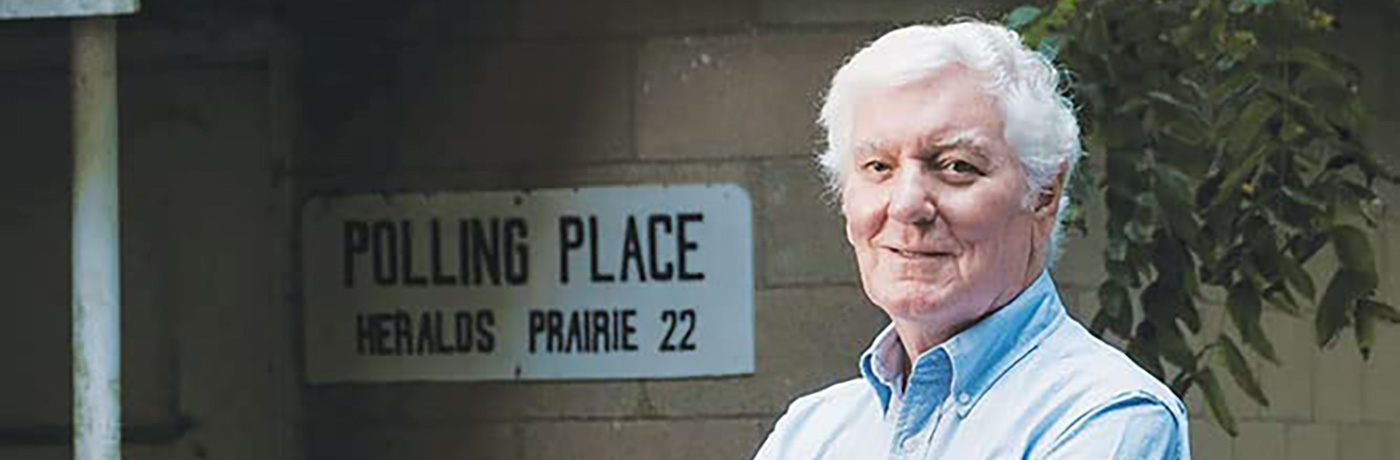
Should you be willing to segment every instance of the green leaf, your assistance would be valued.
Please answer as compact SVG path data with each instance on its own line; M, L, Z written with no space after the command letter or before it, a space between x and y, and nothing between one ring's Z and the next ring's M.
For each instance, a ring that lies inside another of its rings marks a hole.
M1278 247L1274 230L1269 224L1268 220L1261 216L1255 215L1245 221L1245 233L1253 261L1265 276L1277 276L1281 270L1281 254Z
M1200 229L1200 223L1195 218L1190 179L1175 168L1158 166L1155 170L1156 174L1154 182L1157 196L1168 225L1174 235L1186 241L1191 241L1195 240Z
M1291 292L1287 288L1281 287L1278 289L1265 291L1264 296L1265 301L1293 317L1300 317L1302 310L1293 297Z
M1067 40L1065 35L1061 34L1050 34L1042 37L1037 48L1037 52L1043 55L1048 59L1053 60L1058 56L1060 50Z
M1106 314L1109 320L1107 324L1109 330L1121 337L1130 337L1133 321L1133 307L1127 289L1121 284L1112 279L1101 284L1098 293L1098 297L1102 311Z
M1217 423L1228 433L1233 437L1238 435L1234 418L1224 396L1218 381L1210 369L1204 369L1194 377L1205 397L1209 409Z
M1162 366L1155 327L1151 322L1143 322L1138 324L1135 336L1130 341L1128 347L1128 354L1142 367L1160 380L1164 379L1165 371Z
M1096 312L1090 324L1090 330L1096 337L1103 338L1103 333L1108 327L1112 319L1107 315L1105 311L1101 310Z
M1148 91L1146 94L1150 99L1165 103L1169 106L1179 109L1198 118L1204 118L1202 115L1198 106L1186 103L1167 93L1159 91Z
M1196 355L1186 343L1175 323L1168 324L1158 324L1156 329L1158 346L1160 353L1166 361L1183 369L1193 369L1197 367Z
M1226 136L1227 146L1235 151L1245 151L1257 138L1265 134L1266 123L1278 113L1279 105L1272 97L1258 97L1248 104L1235 121L1229 126L1229 130Z
M1209 99L1212 104L1218 105L1240 94L1246 94L1254 89L1261 79L1260 75L1256 72L1244 70L1246 71L1238 71L1211 89L1209 93Z
M1024 40L1028 45L1035 46L1041 45L1045 36L1051 31L1063 27L1074 18L1078 0L1058 0L1054 8L1040 20L1033 23L1030 27L1026 28L1022 35Z
M1394 324L1400 324L1400 312L1395 307L1370 299L1364 299L1359 302L1364 305L1374 313L1377 318Z
M1329 89L1343 91L1347 91L1351 83L1342 75L1336 72L1320 70L1315 68L1305 68L1293 82L1293 88L1298 94L1303 94L1315 89Z
M1296 259L1285 253L1281 253L1278 258L1280 273L1286 279L1289 284L1310 302L1314 300L1316 295L1316 289L1311 275L1302 269L1300 265Z
M1186 370L1182 370L1176 375L1170 383L1169 386L1178 397L1184 399L1188 390L1192 387L1195 382L1193 373Z
M1345 69L1340 66L1328 56L1314 49L1294 46L1281 49L1276 53L1276 59L1282 62L1301 64L1318 71L1336 74L1332 79L1349 80L1346 72L1350 69Z
M1261 297L1258 291L1248 282L1240 281L1230 288L1227 299L1227 305L1230 315L1238 330L1242 332L1253 329L1258 328L1262 312Z
M1242 390L1259 404L1267 407L1270 403L1259 382L1241 352L1230 337L1222 335L1216 340L1217 348L1223 357L1225 363L1233 378Z
M1341 266L1375 279L1376 275L1376 267L1371 246L1364 232L1354 226L1346 225L1341 225L1333 228L1330 232L1336 253Z
M1274 347L1265 334L1260 322L1262 317L1262 306L1260 293L1250 282L1242 281L1231 286L1227 299L1227 306L1232 320L1241 334L1243 341L1262 357L1274 363L1278 362Z
M1034 21L1041 15L1042 11L1040 8L1029 5L1023 5L1014 9L1007 14L1005 21L1006 27L1015 30L1019 30Z
M1241 185L1245 180L1253 175L1257 166L1270 151L1269 145L1265 144L1260 146L1239 165L1230 171L1221 184L1219 190L1210 203L1211 207L1219 206L1237 193Z
M1363 302L1359 302L1355 314L1354 330L1358 347L1364 359L1369 360L1370 354L1375 342L1375 324L1377 319L1377 315L1371 303Z
M1357 300L1365 297L1376 288L1376 278L1372 275L1367 275L1348 268L1342 268L1335 273L1324 293L1315 320L1315 328L1318 346L1329 346L1343 327L1347 326L1350 320L1349 315Z

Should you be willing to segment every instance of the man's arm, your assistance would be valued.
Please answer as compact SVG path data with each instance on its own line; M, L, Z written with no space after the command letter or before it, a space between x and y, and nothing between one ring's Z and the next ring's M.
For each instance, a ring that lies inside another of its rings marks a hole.
M1188 425L1183 412L1174 411L1165 402L1148 394L1135 392L1117 397L1083 415L1055 440L1043 455L1043 459L1119 459L1184 460L1190 458Z

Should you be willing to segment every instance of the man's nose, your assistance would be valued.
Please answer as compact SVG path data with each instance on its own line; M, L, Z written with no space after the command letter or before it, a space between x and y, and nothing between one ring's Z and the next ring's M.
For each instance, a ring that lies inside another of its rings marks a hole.
M890 208L890 215L898 221L913 225L927 225L932 224L937 216L938 209L936 201L933 179L922 170L903 170L896 178L895 188L892 193Z

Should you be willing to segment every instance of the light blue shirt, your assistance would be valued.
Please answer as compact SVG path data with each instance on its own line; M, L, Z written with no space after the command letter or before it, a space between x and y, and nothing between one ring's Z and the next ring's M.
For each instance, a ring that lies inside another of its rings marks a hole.
M1043 274L1006 306L919 357L902 391L898 361L906 356L893 327L887 327L860 359L862 376L795 400L781 417L757 455L756 460L873 459L1190 459L1186 407L1169 389L1119 351L1099 340L1068 316L1047 272Z

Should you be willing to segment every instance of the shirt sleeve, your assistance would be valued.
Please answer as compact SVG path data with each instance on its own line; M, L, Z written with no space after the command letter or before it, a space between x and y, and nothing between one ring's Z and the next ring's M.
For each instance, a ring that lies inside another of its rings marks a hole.
M783 460L791 457L793 448L792 444L796 433L797 427L803 425L809 414L809 407L814 404L810 395L796 400L790 404L787 410L778 420L753 460Z
M1138 393L1118 397L1085 414L1057 438L1043 458L1047 460L1095 458L1111 459L1185 460L1190 458L1187 422L1183 412L1174 411L1161 400L1146 394Z

